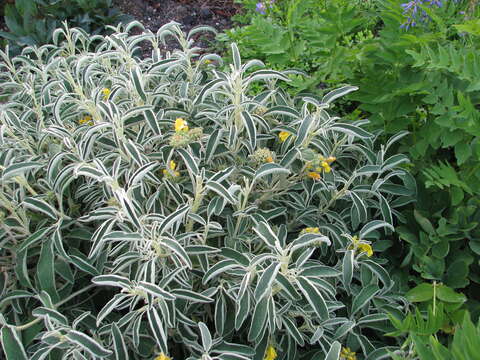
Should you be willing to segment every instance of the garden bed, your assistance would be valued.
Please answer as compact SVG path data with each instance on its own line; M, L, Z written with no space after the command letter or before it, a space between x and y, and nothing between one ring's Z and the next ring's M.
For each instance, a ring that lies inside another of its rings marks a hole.
M191 29L200 25L208 25L220 31L233 27L232 17L241 11L241 7L232 0L165 0L161 1L157 0L115 0L114 4L124 13L143 24L146 29L155 33L161 26L172 21L178 22L186 33ZM197 43L200 47L207 48L215 36L206 34L202 33L200 38L196 38ZM145 55L149 56L149 47L146 43L143 48ZM170 43L165 49L172 50L176 46Z

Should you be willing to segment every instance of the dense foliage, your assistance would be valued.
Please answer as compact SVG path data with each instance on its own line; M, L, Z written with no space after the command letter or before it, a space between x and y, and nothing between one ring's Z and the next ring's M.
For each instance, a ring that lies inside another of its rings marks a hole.
M105 25L111 25L115 24L123 18L117 9L112 7L112 0L13 0L2 5L2 15L8 28L8 32L0 32L0 36L8 40L11 46L20 47L27 45L42 45L51 42L53 32L56 28L60 27L63 21L68 21L71 26L77 26L92 34L103 31Z
M204 28L193 29L186 38L175 22L164 26L155 34L127 35L134 23L107 37L88 35L79 29L59 29L53 33L54 46L26 47L20 56L11 58L4 52L1 77L9 100L0 106L1 232L2 283L0 304L3 348L10 359L84 358L138 359L158 355L158 359L287 359L336 358L381 359L395 349L395 339L386 342L382 335L393 329L387 320L390 313L400 318L407 302L400 296L377 254L384 250L384 235L391 232L400 207L415 199L415 181L404 168L407 157L390 151L404 133L379 146L375 135L364 130L365 121L348 123L330 113L333 101L357 89L347 85L320 97L292 97L276 84L288 80L288 72L265 70L259 60L242 63L236 45L232 45L233 63L220 72L221 58L215 55L199 55L190 38ZM143 60L133 56L139 41L152 42L153 57ZM158 46L167 36L177 39L181 49L162 56Z
M260 58L276 69L294 67L308 74L307 78L299 77L291 83L291 92L308 91L315 93L326 86L338 85L345 82L359 87L359 91L350 95L349 102L340 103L341 113L353 112L349 117L353 119L368 117L371 122L368 129L393 135L406 130L410 133L399 142L399 151L408 151L413 161L412 170L419 185L419 194L415 207L405 213L408 222L398 229L401 247L395 238L392 255L398 254L398 265L404 270L397 272L399 282L407 286L416 272L425 281L440 281L452 288L463 289L469 294L471 308L478 312L478 287L480 272L478 257L480 253L478 183L480 177L479 110L480 92L480 11L477 1L403 1L398 0L354 2L334 1L303 1L289 0L270 2L261 13L252 8L253 1L244 0L245 5L253 10L251 24L227 31L225 36L238 42L242 54Z

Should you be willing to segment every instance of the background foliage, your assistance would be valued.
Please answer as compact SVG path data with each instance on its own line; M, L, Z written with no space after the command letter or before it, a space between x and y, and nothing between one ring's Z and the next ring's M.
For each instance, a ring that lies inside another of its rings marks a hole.
M52 34L55 29L61 26L62 22L67 20L71 26L77 26L92 34L98 33L104 31L104 26L109 24L113 25L125 19L112 5L112 0L15 0L8 3L2 4L3 16L9 32L0 32L0 36L8 40L12 48L21 47L27 45L43 45L52 41Z

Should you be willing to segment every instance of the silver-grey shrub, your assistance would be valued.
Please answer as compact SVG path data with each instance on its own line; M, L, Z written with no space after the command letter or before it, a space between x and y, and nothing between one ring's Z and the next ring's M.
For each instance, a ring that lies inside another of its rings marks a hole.
M291 98L276 83L288 80L289 73L264 70L260 60L242 64L236 45L232 45L233 64L223 68L220 56L203 54L192 44L195 33L209 28L193 29L187 37L174 22L163 27L155 34L128 35L135 22L107 37L91 36L78 29L58 29L54 35L55 46L29 47L14 59L2 52L0 123L1 226L0 247L2 296L0 300L3 351L12 359L54 359L136 359L157 357L161 359L275 359L309 359L338 358L343 345L374 359L385 357L388 350L378 340L386 325L386 313L401 310L404 304L393 292L393 283L377 254L384 234L392 231L397 208L411 201L416 186L402 166L408 160L404 155L387 154L390 146L401 134L381 146L375 146L375 136L361 128L365 121L351 123L330 115L332 101L356 88L347 85L322 97ZM153 44L152 58L142 59L134 55L141 40ZM181 49L162 56L159 47L166 38L178 40Z

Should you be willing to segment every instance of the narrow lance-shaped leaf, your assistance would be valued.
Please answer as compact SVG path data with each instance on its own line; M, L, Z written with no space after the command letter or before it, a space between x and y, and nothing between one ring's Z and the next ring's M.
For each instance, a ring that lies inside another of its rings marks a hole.
M371 300L375 294L377 294L379 290L378 286L374 284L370 284L365 287L363 287L359 293L354 297L351 310L351 316L352 316L357 312Z
M37 211L43 213L51 218L55 220L57 220L57 214L55 209L49 204L45 201L40 199L29 197L24 199L23 203L29 208L34 211Z
M257 180L268 175L275 174L290 174L290 170L287 169L280 165L272 163L267 163L260 166L260 167L255 173L254 179Z
M118 360L128 360L129 356L127 347L122 333L118 327L116 323L112 323L112 332L114 349L115 359Z
M24 175L26 172L32 170L37 169L43 166L43 164L39 162L21 162L23 163L19 163L13 164L5 168L2 176L3 180L6 180L12 177L20 175Z
M353 277L354 257L354 250L347 250L345 253L343 260L343 270L342 277L343 283L348 293L350 290L350 285Z
M51 238L48 238L42 245L40 256L37 266L37 275L40 285L41 289L46 291L54 301L58 301L59 297L56 289L55 272L55 258L53 248L53 242Z
M254 297L256 301L269 294L273 283L280 268L280 263L274 263L267 267L262 274L259 279L255 290Z
M203 350L207 353L209 352L212 345L212 338L210 332L208 328L203 322L199 322L198 324L201 334Z
M331 346L331 347L326 356L325 360L339 360L340 357L341 345L338 341L334 341Z
M331 91L325 95L322 99L322 103L327 104L331 103L332 102L338 98L343 96L351 92L358 90L358 87L348 85Z
M69 330L65 336L67 340L74 343L79 346L84 350L88 352L91 356L103 358L109 356L112 352L104 347L99 343L95 340L89 336L85 334L75 330Z
M321 320L325 320L329 318L329 314L327 306L320 291L307 279L303 277L298 277L297 282L301 291L307 300L314 310L317 315Z
M1 330L1 344L3 349L6 356L6 360L27 360L28 358L22 343L17 333L12 327L8 326L3 326Z
M262 333L262 330L266 324L267 316L267 309L269 296L262 298L256 305L254 310L250 328L248 335L249 341L253 341L259 338Z
M228 191L223 185L218 182L209 180L206 184L206 187L219 195L228 202L234 205L237 201L236 200Z
M256 148L257 134L255 123L253 119L249 113L245 111L243 111L241 115L249 138L249 149L250 153L254 152Z

